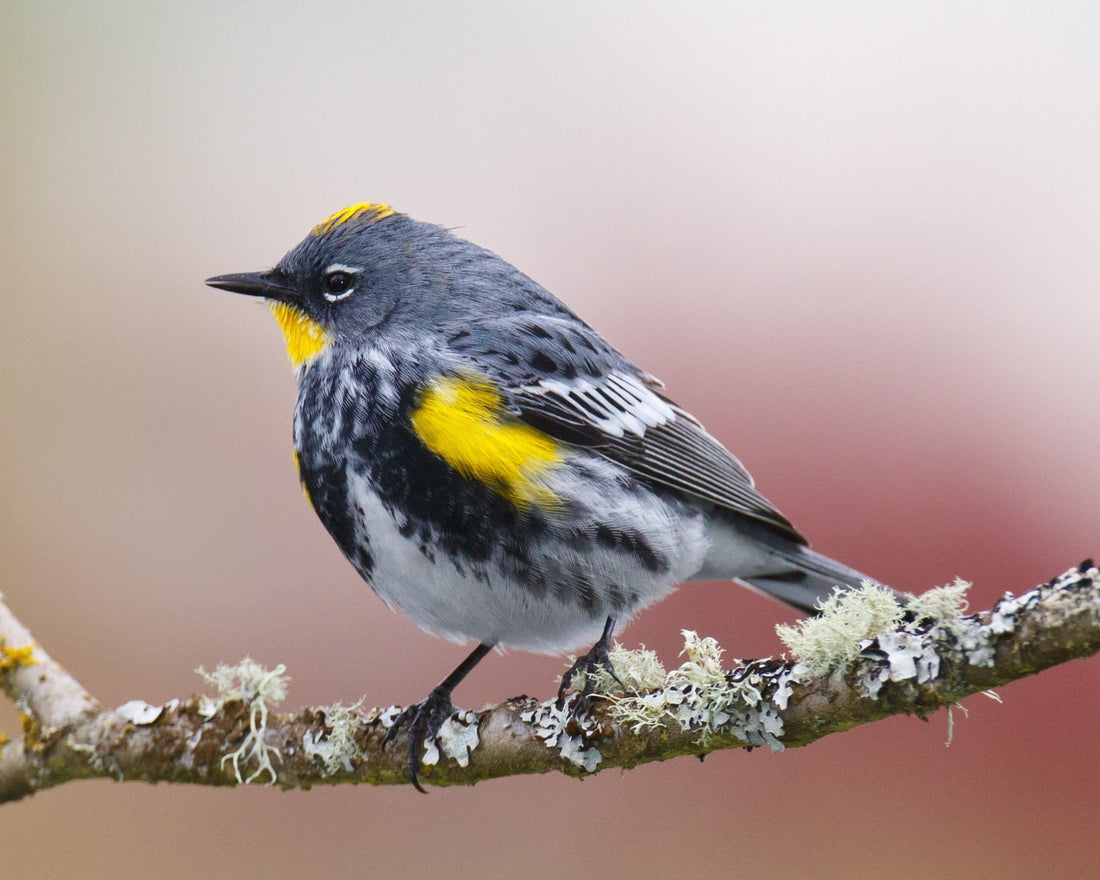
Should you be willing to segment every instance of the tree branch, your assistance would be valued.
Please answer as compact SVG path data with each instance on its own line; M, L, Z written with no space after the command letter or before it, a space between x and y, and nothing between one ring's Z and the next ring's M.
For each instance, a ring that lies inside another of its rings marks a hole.
M613 657L618 679L598 682L603 698L576 719L555 704L522 696L478 712L456 711L425 750L421 781L440 785L467 784L494 777L556 770L573 776L725 748L800 747L836 731L897 714L927 715L965 697L1100 650L1100 572L1090 561L1017 598L1007 593L993 608L971 615L962 614L962 588L942 588L914 601L905 612L871 588L835 597L821 615L782 633L797 658L753 660L724 671L719 665L720 647L686 632L686 663L667 673L651 653L616 650ZM404 736L384 750L381 743L400 708L362 710L358 705L306 708L293 715L270 711L285 694L283 670L266 671L250 661L203 675L218 691L218 697L195 696L154 707L138 700L107 710L44 651L0 601L0 683L22 712L22 734L8 739L0 733L0 802L15 800L69 780L94 777L218 785L263 781L289 789L348 782L406 783Z

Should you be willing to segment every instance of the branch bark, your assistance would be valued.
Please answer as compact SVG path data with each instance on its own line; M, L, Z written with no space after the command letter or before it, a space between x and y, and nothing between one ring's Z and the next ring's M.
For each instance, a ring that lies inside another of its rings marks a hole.
M687 664L655 681L640 670L653 659L623 652L615 665L631 693L608 693L578 718L553 704L522 696L478 712L457 711L425 749L421 783L464 784L501 776L558 771L574 776L719 749L768 746L774 750L805 745L829 734L897 714L926 716L965 697L1100 650L1100 572L1088 562L1017 598L1008 593L990 609L977 613L908 614L888 631L858 634L846 659L826 656L748 661L724 672L716 663L720 650L708 640L689 639ZM286 692L281 668L270 672L248 662L207 676L220 692L217 697L194 696L153 707L138 700L107 710L33 640L30 633L0 600L0 684L21 710L23 731L9 740L0 733L0 802L13 801L70 780L90 777L216 785L263 781L289 789L350 782L406 784L404 735L386 749L381 744L400 708L316 707L285 715L270 709Z

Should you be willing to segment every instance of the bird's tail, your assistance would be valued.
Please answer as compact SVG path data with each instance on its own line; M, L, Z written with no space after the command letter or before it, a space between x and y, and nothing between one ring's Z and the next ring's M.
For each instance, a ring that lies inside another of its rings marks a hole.
M755 576L738 578L749 586L809 614L816 612L820 603L829 597L837 587L844 589L858 587L864 582L879 584L877 580L846 565L814 551L805 546L792 543L780 548L772 548L790 565L782 570ZM905 601L903 596L896 594L900 600Z
M706 580L731 578L757 591L811 614L839 587L843 589L858 588L864 581L883 586L878 580L809 548L795 531L781 531L772 525L744 517L715 516L708 523L709 553L695 579ZM904 605L909 597L891 590Z

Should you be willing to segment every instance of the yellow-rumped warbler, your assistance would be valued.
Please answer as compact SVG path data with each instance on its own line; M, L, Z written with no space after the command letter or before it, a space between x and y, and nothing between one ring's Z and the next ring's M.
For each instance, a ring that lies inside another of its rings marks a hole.
M574 669L606 668L610 637L635 613L689 580L736 579L807 612L837 584L856 585L866 576L809 549L805 540L756 489L747 470L691 416L664 395L660 381L633 365L553 295L496 255L437 226L418 222L382 204L353 205L324 220L270 271L219 276L206 280L213 287L265 298L283 331L299 384L293 438L301 481L315 511L352 564L381 598L425 629L455 640L474 639L479 645L460 666L392 728L409 727L409 774L416 787L421 745L453 710L451 691L494 645L554 653L597 641Z

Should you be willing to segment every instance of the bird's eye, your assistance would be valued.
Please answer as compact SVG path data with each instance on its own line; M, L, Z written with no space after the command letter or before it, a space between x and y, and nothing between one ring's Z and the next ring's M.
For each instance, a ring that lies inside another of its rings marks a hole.
M335 302L347 298L354 290L357 272L346 267L338 266L332 266L326 271L323 281L323 296L330 302Z
M328 292L338 294L346 292L351 286L352 282L352 276L347 273L338 271L329 274L326 278L326 289Z

